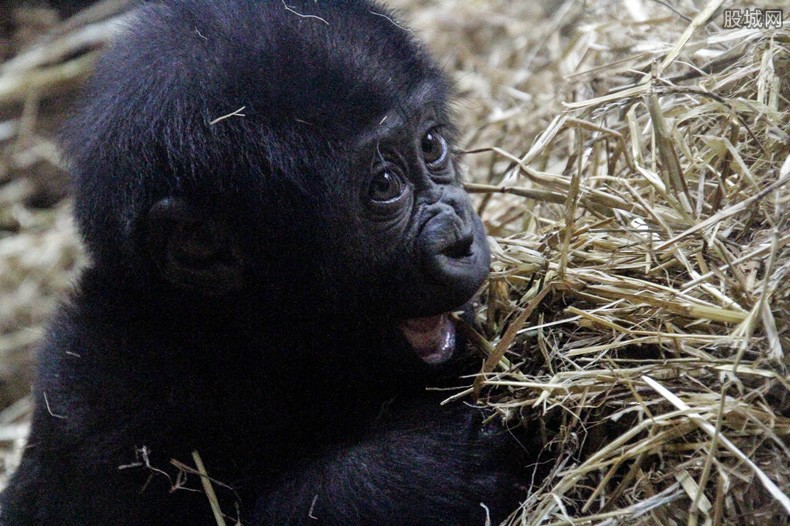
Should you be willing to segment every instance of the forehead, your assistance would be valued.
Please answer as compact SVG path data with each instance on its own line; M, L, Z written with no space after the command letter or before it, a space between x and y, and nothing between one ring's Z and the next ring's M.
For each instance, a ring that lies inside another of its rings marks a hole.
M412 92L403 94L400 102L385 109L374 121L369 123L357 136L355 145L358 149L362 149L369 145L374 144L389 137L396 137L404 131L425 131L418 128L425 125L447 125L447 95L443 88L442 84L432 81L425 81L416 87Z

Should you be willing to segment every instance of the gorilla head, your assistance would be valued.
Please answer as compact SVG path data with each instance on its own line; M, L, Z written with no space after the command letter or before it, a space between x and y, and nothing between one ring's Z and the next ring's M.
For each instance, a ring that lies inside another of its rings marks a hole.
M460 183L448 105L448 82L416 42L384 12L362 1L298 2L261 8L258 2L218 2L179 1L140 9L135 22L101 65L88 97L65 137L75 173L78 223L98 268L116 275L131 288L144 288L152 308L162 308L158 298L180 305L216 305L224 300L289 320L316 318L338 324L364 319L385 326L398 326L425 362L440 362L452 352L453 329L445 313L466 303L487 275L489 256L483 227Z

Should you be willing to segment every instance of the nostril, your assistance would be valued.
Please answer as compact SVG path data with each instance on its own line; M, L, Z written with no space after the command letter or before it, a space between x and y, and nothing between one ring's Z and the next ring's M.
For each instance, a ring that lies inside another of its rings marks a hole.
M447 247L441 251L441 254L449 258L458 259L471 256L472 254L472 248L474 240L474 236L472 232L464 235Z

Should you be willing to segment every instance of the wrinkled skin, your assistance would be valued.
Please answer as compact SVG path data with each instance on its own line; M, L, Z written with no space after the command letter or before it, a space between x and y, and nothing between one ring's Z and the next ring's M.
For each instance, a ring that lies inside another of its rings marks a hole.
M475 372L480 360L467 356L447 312L463 309L486 278L489 256L483 226L462 189L452 145L455 135L447 105L450 86L434 63L382 7L363 1L280 1L186 0L143 6L101 63L81 106L63 136L74 179L77 221L92 258L69 302L58 313L40 350L33 428L23 461L1 499L0 525L215 525L198 477L178 467L192 465L197 450L212 478L223 513L248 525L483 525L487 507L497 521L517 505L520 447L497 425L483 426L484 412L462 404L438 405L445 395L424 388L457 384L459 375Z

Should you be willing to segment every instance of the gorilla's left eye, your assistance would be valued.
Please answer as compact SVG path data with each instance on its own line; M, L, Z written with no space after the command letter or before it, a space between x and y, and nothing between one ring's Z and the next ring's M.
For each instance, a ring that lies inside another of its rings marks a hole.
M405 188L402 180L396 172L389 170L382 170L374 176L369 186L368 195L371 200L377 202L390 202L399 198L403 193Z
M445 139L438 133L436 129L432 129L425 133L421 141L421 150L423 158L429 168L439 168L443 164L447 157L448 149Z

